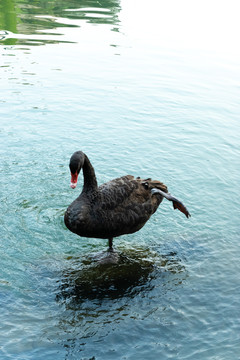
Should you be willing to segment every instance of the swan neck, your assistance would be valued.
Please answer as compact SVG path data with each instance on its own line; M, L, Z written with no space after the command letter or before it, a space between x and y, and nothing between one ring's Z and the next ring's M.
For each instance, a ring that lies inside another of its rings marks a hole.
M90 161L86 155L85 156L83 167L83 172L84 182L83 191L87 191L96 189L97 187L97 181L94 169L90 162Z

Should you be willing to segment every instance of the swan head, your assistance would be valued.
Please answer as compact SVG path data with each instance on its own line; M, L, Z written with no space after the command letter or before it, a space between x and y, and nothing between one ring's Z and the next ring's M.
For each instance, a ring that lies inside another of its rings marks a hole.
M85 156L83 152L79 151L77 151L71 156L69 165L71 176L71 181L70 185L72 189L76 188L78 179L78 176L80 172L82 167L83 167L84 161Z

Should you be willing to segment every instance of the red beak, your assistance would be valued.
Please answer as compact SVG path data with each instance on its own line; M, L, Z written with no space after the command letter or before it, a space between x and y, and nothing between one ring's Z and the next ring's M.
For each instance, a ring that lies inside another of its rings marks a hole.
M71 188L73 188L74 189L77 185L78 175L77 171L75 174L71 173L71 183L70 184Z

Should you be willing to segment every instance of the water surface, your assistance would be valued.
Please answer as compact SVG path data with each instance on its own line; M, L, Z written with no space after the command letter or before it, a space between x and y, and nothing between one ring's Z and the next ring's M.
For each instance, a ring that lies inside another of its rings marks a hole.
M240 107L239 102L240 74L238 42L239 27L237 5L232 1L193 4L188 0L167 2L157 0L143 1L37 1L2 0L0 4L0 74L1 82L0 115L1 187L0 298L1 306L0 359L201 359L238 359L240 351L239 304L240 300L239 261L239 123ZM184 201L193 216L189 220L173 209L166 200L140 232L114 239L119 261L111 263L105 262L107 244L105 240L80 238L67 230L63 221L64 210L81 190L82 180L74 192L69 186L69 158L75 150L84 150L94 165L99 183L127 174L158 179L167 184L169 191Z

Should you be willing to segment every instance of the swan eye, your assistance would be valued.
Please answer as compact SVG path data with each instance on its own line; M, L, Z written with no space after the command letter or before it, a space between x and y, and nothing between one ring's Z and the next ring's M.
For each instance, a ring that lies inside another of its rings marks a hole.
M143 185L146 190L148 190L149 186L148 182L145 182Z

